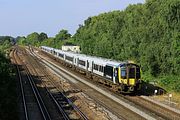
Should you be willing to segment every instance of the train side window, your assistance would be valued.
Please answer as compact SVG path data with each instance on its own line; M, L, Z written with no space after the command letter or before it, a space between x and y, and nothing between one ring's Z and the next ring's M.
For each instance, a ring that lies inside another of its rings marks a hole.
M98 65L94 64L94 70L97 70L98 72Z
M121 78L126 79L126 69L125 68L121 68Z
M100 72L103 72L104 67L102 66L100 66L99 69Z
M85 61L81 60L78 60L78 64L83 65L81 66L85 66Z
M66 55L66 60L73 62L73 57L67 56Z
M111 66L106 65L104 68L104 75L108 78L112 79L113 77L113 67Z
M99 66L99 71L101 71L101 66Z
M64 55L59 53L59 57L63 57Z

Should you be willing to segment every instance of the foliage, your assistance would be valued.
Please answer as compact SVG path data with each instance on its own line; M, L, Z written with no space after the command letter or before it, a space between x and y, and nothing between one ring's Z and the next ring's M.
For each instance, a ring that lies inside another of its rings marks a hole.
M3 52L4 52L4 50L9 48L13 43L14 45L14 38L9 36L0 36L0 51Z
M179 80L180 79L172 80L176 78L175 76L179 76L180 66L180 0L163 1L165 0L147 0L145 4L130 5L123 11L115 11L98 15L99 16L90 17L84 21L84 25L80 25L76 33L73 37L76 43L80 45L83 53L98 56L124 61L127 60L132 60L141 65L144 76L148 81L151 79L157 78L163 85L167 84L167 88L170 87L174 90L178 90L180 85ZM159 78L161 76L170 76L173 78L168 77L166 80ZM162 83L163 80L168 82ZM170 84L174 82L178 84Z
M39 34L36 32L29 34L26 39L27 39L27 43L32 45L37 46L38 45L40 41L39 38Z
M0 119L3 120L12 120L17 119L17 103L16 84L14 73L15 72L12 66L11 65L10 60L5 57L4 55L7 50L11 45L11 40L9 39L10 37L9 38L1 39L0 50L1 50L0 53L0 87Z
M54 37L56 38L50 38L46 39L40 43L40 45L51 46L52 47L61 49L61 46L67 43L74 43L74 41L71 37L71 33L70 35L67 30L61 29L63 30L59 30L61 31Z
M48 39L48 38L47 34L42 32L42 33L39 34L39 38L38 38L40 42L46 39Z
M63 30L59 30L61 31L55 36L55 38L57 41L59 40L63 41L61 40L66 40L70 38L71 37L71 33L70 35L67 30L61 29Z
M180 92L180 80L179 76L175 76L169 75L171 76L164 76L159 78L159 84L165 88L170 91Z
M19 36L16 38L16 42L20 45L27 45L26 38L27 37L22 36L24 37Z
M40 33L34 32L28 35L26 36L28 37L23 37L19 36L16 38L16 42L20 45L28 45L39 46L41 42L42 42L47 39L48 39L48 38L47 34L43 32L39 34Z
M34 32L30 34L26 37L20 37L20 36L16 38L18 44L21 45L28 45L39 46L43 45L50 46L56 48L61 48L61 46L67 42L72 42L73 40L71 38L71 34L67 32L69 31L62 29L55 37L55 38L52 37L48 38L47 34L42 32L43 33L38 34L37 32Z

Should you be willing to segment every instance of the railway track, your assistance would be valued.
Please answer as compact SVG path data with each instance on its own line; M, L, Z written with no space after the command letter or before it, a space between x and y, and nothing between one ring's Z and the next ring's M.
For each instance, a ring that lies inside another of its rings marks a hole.
M18 74L20 86L21 96L22 94L22 99L24 114L24 118L21 119L29 120L33 119L46 120L51 120L51 119L47 110L46 107L45 107L41 97L34 83L33 82L31 75L30 75L28 70L25 65L24 66L20 58L17 53L17 49L16 48L13 52L14 62L15 62ZM18 66L21 65L21 68Z
M110 90L109 87L105 86L100 84L99 86L100 86L107 89L113 93L111 94L113 94L118 98L130 103L131 104L137 107L138 108L142 109L142 111L145 111L147 113L151 113L153 115L157 116L157 119L172 120L179 120L180 118L180 114L167 108L162 106L142 97L138 94L139 95L133 94L119 94L118 92L114 92L111 88ZM95 83L94 81L93 83Z
M132 104L136 106L140 109L142 109L142 111L146 111L145 112L150 114L151 115L156 116L156 119L180 119L180 115L170 110L168 110L168 109L156 104L146 100L138 96L128 96L120 95L116 93L114 94L120 99L125 99L126 101L130 101L131 103L129 104Z
M27 107L26 102L24 89L23 85L22 78L20 71L20 68L19 68L17 60L15 58L15 52L18 52L15 50L12 51L12 57L14 58L13 61L14 59L14 64L16 64L16 67L19 79L20 88L22 99L24 114L24 119L26 120L30 119L28 117Z
M172 119L173 120L179 120L180 118L180 114L177 113L161 106L152 102L148 101L148 100L143 98L139 96L134 96L136 97L130 96L125 96L126 98L127 99L140 106L145 109L149 109L147 110L152 111L159 116L164 119L168 120Z
M38 60L33 58L29 56L26 57L28 57L28 61L32 62L30 63L32 67L31 68L34 73L35 76L39 76L41 73L41 77L43 75L45 75L46 80L43 80L43 79L39 77L38 79L40 80L43 85L44 88L45 86L46 91L49 95L56 106L56 107L61 115L62 115L64 119L73 119L84 120L88 120L87 116L83 114L83 112L79 110L79 108L72 103L70 99L69 99L63 94L62 89L56 87L56 83L54 82L52 77L48 75L47 71L45 70L44 66L40 65ZM33 54L32 51L31 54ZM37 69L38 68L40 69ZM52 88L54 89L51 89Z
M98 104L102 105L109 110L112 111L113 114L117 116L119 116L117 117L124 120L128 119L127 117L128 115L129 119L132 118L138 119L142 119L144 118L139 115L135 113L130 110L129 110L123 106L120 105L115 102L114 103L111 99L110 101L109 98L104 96L104 95L99 96L98 94L100 93L96 91L98 91L98 90L93 92L90 92L90 95L88 92L88 96L91 96L89 97L94 98L94 102L95 100ZM72 76L67 80L77 79L75 80L79 79L75 77L66 72L65 72L54 65L51 64L50 62L47 63L52 65L52 66L47 66L51 68L54 67L56 67L53 69L57 69L55 71L61 70L60 71L62 72L58 72L56 73L61 75L59 76L64 76L62 73L68 74L66 75L65 76ZM110 103L109 105L105 105L104 101L108 101ZM92 88L88 88L86 84L86 87L84 88L86 92L87 89L91 89ZM38 58L45 61L47 61L43 58ZM112 104L115 107L113 108L112 109ZM153 120L153 118L149 116L150 120L152 118ZM76 86L80 87L79 84ZM67 79L66 77L64 78ZM91 86L90 84L89 86Z

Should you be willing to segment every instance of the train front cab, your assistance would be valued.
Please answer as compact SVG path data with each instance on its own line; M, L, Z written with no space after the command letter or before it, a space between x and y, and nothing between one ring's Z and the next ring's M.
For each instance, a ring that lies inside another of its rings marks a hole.
M120 83L123 90L124 91L128 92L132 92L140 89L140 81L141 83L140 79L141 75L140 74L140 67L138 65L131 63L127 63L129 64L124 64L119 67L118 73L119 83Z

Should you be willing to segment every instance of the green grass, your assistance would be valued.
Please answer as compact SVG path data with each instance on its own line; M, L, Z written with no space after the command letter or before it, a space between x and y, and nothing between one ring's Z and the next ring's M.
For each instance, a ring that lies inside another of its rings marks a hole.
M142 79L146 82L151 83L155 83L160 87L164 89L168 92L178 92L176 93L180 92L180 76L175 75L171 75L163 76L154 77L149 74L144 74L142 77Z

